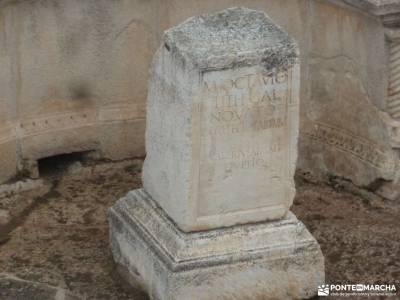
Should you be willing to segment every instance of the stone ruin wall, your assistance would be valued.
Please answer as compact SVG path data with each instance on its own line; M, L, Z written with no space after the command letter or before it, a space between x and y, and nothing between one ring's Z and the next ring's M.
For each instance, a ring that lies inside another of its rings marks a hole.
M1 0L0 7L0 182L5 182L24 169L35 168L35 162L41 158L65 153L95 150L104 158L115 159L144 155L145 102L147 94L147 81L151 60L164 30L177 24L192 16L233 6L243 6L264 11L298 41L301 52L301 129L299 167L323 178L333 175L350 179L359 186L370 186L379 180L396 181L396 170L400 140L396 134L399 114L398 72L400 39L396 32L398 15L390 13L384 18L378 15L386 12L372 10L368 7L357 8L343 3L356 1L301 0L241 0L201 1L191 0L109 1L47 0L43 1ZM393 187L382 194L393 193Z

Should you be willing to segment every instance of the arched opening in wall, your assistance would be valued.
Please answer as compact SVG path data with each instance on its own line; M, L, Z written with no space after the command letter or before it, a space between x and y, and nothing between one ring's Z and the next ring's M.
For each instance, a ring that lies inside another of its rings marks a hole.
M52 177L61 175L66 172L82 167L82 163L88 160L90 155L94 151L85 151L81 152L76 152L57 155L52 156L43 158L37 161L39 174L40 177Z

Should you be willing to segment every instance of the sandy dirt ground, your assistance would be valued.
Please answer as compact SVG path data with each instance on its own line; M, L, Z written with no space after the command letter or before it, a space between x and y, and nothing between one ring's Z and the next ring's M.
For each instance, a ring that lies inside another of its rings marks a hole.
M71 163L52 166L42 172L47 184L35 190L0 199L0 210L8 211L9 219L7 224L0 225L0 273L6 273L24 280L42 283L69 291L82 299L117 300L128 299L142 300L147 299L143 293L130 289L119 277L114 266L108 243L107 209L128 191L141 186L140 174L142 165L141 159L112 163L105 162L95 163ZM383 201L376 198L370 199L348 192L339 183L332 186L317 184L298 175L297 182L297 194L292 211L303 221L319 242L326 259L326 269L327 283L388 283L400 285L400 205ZM0 298L8 300L21 299L37 299L34 289L30 298L11 283L3 284L0 279Z

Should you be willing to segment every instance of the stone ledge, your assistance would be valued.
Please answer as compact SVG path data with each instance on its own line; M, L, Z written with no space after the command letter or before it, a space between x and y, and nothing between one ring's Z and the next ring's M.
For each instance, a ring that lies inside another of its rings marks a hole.
M138 280L140 285L145 286L153 299L186 299L191 295L203 295L201 299L246 299L250 297L257 299L283 298L287 299L306 298L314 295L318 285L324 283L324 260L318 244L300 221L291 213L283 220L272 222L245 225L194 233L183 233L175 225L143 190L135 190L119 201L109 212L111 248L116 262L127 269L125 273ZM225 290L216 286L218 282L230 287ZM271 284L271 280L276 281L278 277L277 285Z
M400 13L400 2L397 0L328 0L334 3L343 3L355 7L373 15L379 16L383 16L391 14L395 14Z
M56 116L42 117L31 120L24 125L19 121L10 122L5 126L0 125L0 160L0 185L15 177L19 171L28 173L30 178L38 178L36 161L42 158L63 154L76 152L97 151L104 159L118 160L142 156L144 152L144 118L133 118L130 111L117 115L118 110L102 110L102 114L94 112L92 114L96 115L91 122L76 122L77 117L73 113ZM63 124L63 120L69 121ZM0 187L0 197L2 192Z

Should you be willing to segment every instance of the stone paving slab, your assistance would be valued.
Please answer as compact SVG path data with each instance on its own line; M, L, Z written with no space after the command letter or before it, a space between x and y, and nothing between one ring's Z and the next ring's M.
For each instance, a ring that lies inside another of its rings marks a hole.
M0 273L0 299L5 300L49 300L77 300L81 299L70 292L66 290L61 288L48 285L43 283L32 281L24 280L9 274L4 273Z

